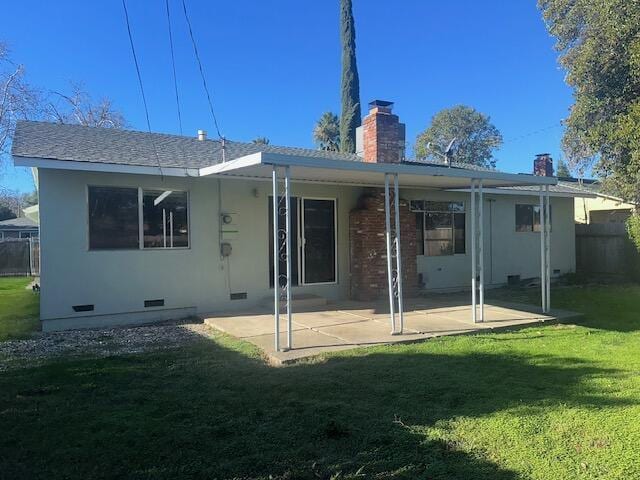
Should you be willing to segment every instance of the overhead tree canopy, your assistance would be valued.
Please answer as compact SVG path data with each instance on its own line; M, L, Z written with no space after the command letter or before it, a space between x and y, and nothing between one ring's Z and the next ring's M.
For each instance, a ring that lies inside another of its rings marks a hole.
M0 163L6 158L15 126L17 120L37 117L40 110L41 94L26 82L24 76L25 70L23 65L16 64L11 60L9 51L6 45L0 42Z
M566 81L573 89L575 102L566 121L566 131L563 140L563 148L571 165L583 171L592 167L595 174L602 177L605 188L618 195L632 201L640 202L640 3L636 0L539 0L538 4L542 12L550 33L556 37L561 64L567 71Z
M456 139L451 152L451 159L457 162L486 167L495 167L496 159L492 156L495 149L499 148L503 141L500 132L490 121L490 117L468 106L460 105L442 110L432 117L431 123L427 129L418 135L415 147L415 157L439 160L452 139Z
M351 0L341 0L341 28L342 62L341 102L342 108L340 122L340 151L348 153L355 153L355 130L361 123L361 111L359 87L359 78L356 60L355 29Z
M89 93L84 90L81 84L75 83L71 83L70 88L71 92L68 94L57 92L51 92L50 97L44 105L44 112L46 117L57 122L67 124L78 124L86 126L118 129L126 127L126 121L123 115L113 107L113 102L107 98L103 98L97 102L93 100Z
M337 116L331 112L324 112L318 121L314 129L313 134L314 139L319 149L329 151L340 151L340 124Z

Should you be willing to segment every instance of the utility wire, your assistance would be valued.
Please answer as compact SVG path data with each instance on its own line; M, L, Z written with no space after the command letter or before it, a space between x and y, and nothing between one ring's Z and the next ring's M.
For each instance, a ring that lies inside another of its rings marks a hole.
M218 137L222 140L224 140L219 128L217 119L215 114L211 97L207 84L199 54L193 32L191 24L187 10L185 0L182 0L183 11L187 24L196 59L198 64L200 75L202 79L204 89L206 93L208 103Z
M562 120L555 123L534 131L532 131L522 135L508 139L502 145L514 143L534 135L564 126Z
M133 40L130 24L128 12L125 0L122 0L123 7L129 40L136 71L144 107L148 132L152 135L149 113L141 75ZM162 179L164 179L161 164L159 159L154 136L151 137L154 153Z
M165 0L166 12L168 29L170 48L173 77L175 96L177 109L177 113L179 126L179 130L181 135L183 134L181 114L179 96L176 71L174 49L173 38L172 34L170 13L169 0Z

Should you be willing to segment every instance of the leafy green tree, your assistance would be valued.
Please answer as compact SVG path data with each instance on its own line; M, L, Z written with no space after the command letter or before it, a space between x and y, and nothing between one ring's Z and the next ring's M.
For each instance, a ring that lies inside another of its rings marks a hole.
M640 202L640 2L636 0L537 0L551 35L556 36L561 65L567 70L566 82L573 88L574 103L565 122L566 129L563 141L563 148L571 165L583 171L591 167L594 174L602 178L604 189L629 201ZM640 218L636 214L629 220L629 235L640 249Z
M361 111L359 87L359 78L356 61L355 28L351 0L341 0L341 32L342 54L342 70L341 93L342 110L340 120L340 152L355 153L355 130L361 123Z
M566 81L572 87L575 101L565 122L566 130L563 140L563 148L571 165L582 170L592 167L595 174L603 178L603 186L611 192L631 201L640 202L640 3L636 0L539 0L538 3L550 33L558 39L556 47L560 54L560 62L567 72Z
M503 141L502 136L498 130L490 121L490 117L468 106L460 105L442 110L432 117L430 126L416 137L415 153L418 158L440 159L444 149L454 138L456 139L451 152L451 159L456 162L491 168L495 167L496 160L493 156L493 151L500 147Z
M252 140L253 145L254 144L267 145L271 142L270 141L267 137L261 136Z
M320 150L333 151L340 151L340 124L337 116L331 112L326 112L322 114L315 127L313 133L314 140Z
M556 176L559 177L570 177L572 176L567 164L564 160L560 159L557 162L556 172Z
M0 221L6 220L13 219L17 217L13 211L12 209L5 205L0 205Z

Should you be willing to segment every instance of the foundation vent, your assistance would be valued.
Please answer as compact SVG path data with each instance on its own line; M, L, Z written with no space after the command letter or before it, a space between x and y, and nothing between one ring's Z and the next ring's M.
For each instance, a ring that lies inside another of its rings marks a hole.
M94 305L92 304L87 304L85 305L77 305L71 306L75 313L76 312L81 312L94 311Z
M247 293L245 292L240 292L236 293L231 293L230 296L230 300L242 300L247 299Z
M156 299L152 300L145 300L144 303L145 308L154 307L159 307L164 306L164 299Z

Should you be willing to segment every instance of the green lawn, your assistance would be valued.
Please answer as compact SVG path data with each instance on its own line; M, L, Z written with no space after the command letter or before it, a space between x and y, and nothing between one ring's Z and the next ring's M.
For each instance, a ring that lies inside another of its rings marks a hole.
M0 341L14 338L18 338L26 336L39 328L39 295L25 288L31 283L32 279L28 277L0 277Z
M223 336L177 350L102 359L60 360L39 367L0 373L0 478L271 479L419 478L424 479L640 479L640 286L556 289L553 304L587 313L580 326L544 326L506 333L443 338L418 344L372 348L338 353L319 360L283 368L268 368L250 346Z

